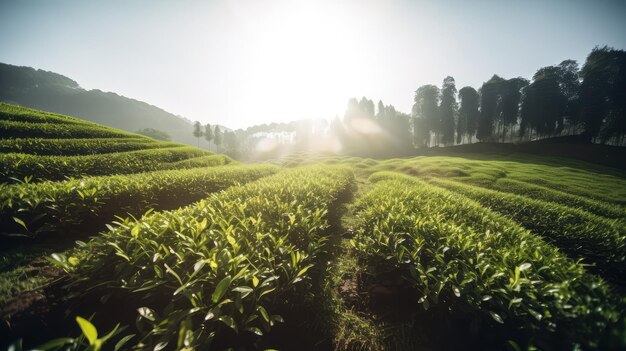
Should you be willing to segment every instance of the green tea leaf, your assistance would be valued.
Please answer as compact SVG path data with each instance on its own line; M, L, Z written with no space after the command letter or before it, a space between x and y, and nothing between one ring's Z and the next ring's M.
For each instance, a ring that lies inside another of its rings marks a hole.
M24 221L16 217L13 217L14 221L19 224L26 230L28 230L28 229Z
M490 314L493 319L497 322L503 324L504 324L504 321L500 315L494 312L490 311Z
M91 345L95 345L96 339L97 341L98 333L96 327L89 321L77 315L76 320L76 321L81 329L83 334L88 340L90 344Z
M212 295L212 301L215 303L219 302L226 293L231 283L231 276L227 276L221 280L217 285L215 290Z

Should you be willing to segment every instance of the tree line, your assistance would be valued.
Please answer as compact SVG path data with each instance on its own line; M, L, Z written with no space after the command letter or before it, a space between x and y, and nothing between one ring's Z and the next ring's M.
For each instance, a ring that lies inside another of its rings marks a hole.
M237 137L233 131L225 130L223 132L219 125L215 125L215 128L209 124L203 126L199 121L194 122L193 130L192 134L197 140L197 145L199 148L200 139L203 138L209 143L209 147L213 143L217 149L214 151L219 151L223 150L222 145L227 149L235 149L237 146Z
M596 47L588 56L581 70L575 60L566 60L557 65L540 68L530 80L520 77L505 79L495 74L477 90L469 85L457 91L454 78L446 76L440 89L432 84L420 86L415 93L412 113L414 145L419 146L451 145L481 141L497 142L534 140L543 138L567 135L579 135L586 141L624 145L626 133L626 51L605 47Z
M444 78L440 87L430 84L420 86L415 92L410 115L399 111L392 105L386 105L380 100L376 103L366 97L349 99L343 118L336 117L328 124L322 120L306 120L258 125L234 131L221 131L220 127L195 123L193 134L199 141L201 137L232 156L253 153L262 139L273 139L283 149L289 148L293 151L314 151L315 143L330 137L340 142L342 152L360 155L374 155L411 153L417 147L447 146L479 142L520 142L575 134L580 141L626 145L626 51L605 47L594 48L581 69L575 60L566 60L557 65L542 67L529 79L518 77L508 79L494 75L477 89L468 85L457 90L455 79L450 76Z

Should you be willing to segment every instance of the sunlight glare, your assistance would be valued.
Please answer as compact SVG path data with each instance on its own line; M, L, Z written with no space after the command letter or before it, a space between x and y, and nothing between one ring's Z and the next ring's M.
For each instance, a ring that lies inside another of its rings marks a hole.
M270 7L242 7L237 9L239 21L244 27L249 45L241 49L240 55L244 55L247 64L245 85L237 88L237 95L243 96L250 116L257 111L276 111L277 116L267 116L280 120L284 115L290 119L313 118L332 118L333 114L344 109L346 97L358 90L362 85L365 57L360 52L364 46L362 40L367 37L367 33L359 33L357 25L349 20L350 16L345 16L343 7L330 3L279 2Z

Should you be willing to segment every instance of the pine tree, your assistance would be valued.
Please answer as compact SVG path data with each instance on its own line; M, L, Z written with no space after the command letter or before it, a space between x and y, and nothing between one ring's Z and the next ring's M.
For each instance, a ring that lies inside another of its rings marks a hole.
M197 138L197 145L199 148L199 143L200 137L204 136L203 135L202 126L200 123L201 122L196 121L194 124L193 136Z
M219 126L216 125L215 129L214 130L214 142L217 147L218 147L222 144L223 138L223 134Z
M214 134L212 128L210 124L207 124L205 127L204 136L205 140L209 143L209 147L210 147L210 143L213 139L214 138Z

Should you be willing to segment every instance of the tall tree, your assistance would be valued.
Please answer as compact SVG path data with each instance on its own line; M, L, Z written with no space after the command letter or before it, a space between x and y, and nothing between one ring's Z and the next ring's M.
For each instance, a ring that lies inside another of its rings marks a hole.
M201 123L197 121L194 123L193 136L197 138L197 145L199 148L199 143L200 137L204 136L203 135L202 127Z
M350 98L347 105L346 111L344 115L344 123L348 126L350 126L352 121L353 120L360 117L362 113L361 114L361 109L358 100L355 98Z
M622 50L614 50L615 58L615 64L617 67L617 71L612 81L609 99L611 102L611 113L609 114L603 135L604 141L614 137L617 144L624 145L624 140L626 137L626 51Z
M600 135L600 141L605 142L611 138L623 137L626 132L626 89L625 85L626 65L625 51L606 47L596 47L589 55L581 71L583 78L580 93L580 106L582 121L585 129L585 133L590 139Z
M210 144L214 137L213 131L211 126L210 124L206 124L205 126L204 135L205 140L209 143L209 148L210 146Z
M389 147L396 151L403 151L408 149L412 149L412 137L410 131L410 116L406 114L397 111L393 105L389 105L385 107L385 122L382 126L387 133L390 143Z
M457 106L456 97L457 90L455 84L454 77L448 76L443 81L441 92L440 114L441 122L440 120L441 141L444 145L448 145L454 143L455 123L455 118Z
M473 136L475 135L480 114L479 109L480 97L477 91L473 87L465 86L459 92L460 105L457 126L457 143L461 143L466 136L468 136L468 141L471 142Z
M430 132L427 125L425 118L419 117L413 117L413 142L414 146L419 148L423 147L427 147L430 137Z
M522 124L520 128L520 134L525 133L527 128L530 128L536 132L538 136L546 136L560 134L564 127L564 119L566 103L566 99L561 89L561 69L557 66L548 66L538 70L533 77L533 81L524 91L525 96L522 101L522 110L521 112Z
M237 147L237 137L234 131L225 131L224 134L224 141L223 141L225 146L227 150L234 151Z
M420 118L424 119L424 124L429 132L439 133L440 127L438 108L439 89L433 85L424 85L415 90L414 104L412 110L413 118ZM426 142L426 146L430 146L430 133L428 139Z
M379 101L377 105L376 120L380 123L384 120L385 114L385 106L381 99L380 101L379 99Z
M578 64L575 60L564 60L559 65L560 76L559 78L561 90L565 100L565 120L570 128L570 133L574 133L574 128L577 128L581 124L580 105L580 72Z
M528 80L521 77L517 77L502 82L501 95L501 122L503 127L502 130L502 141L504 142L507 132L510 131L511 140L513 135L513 126L518 123L519 111L522 92L522 89L529 84Z
M499 118L498 113L499 108L498 103L501 101L500 94L501 85L504 79L495 74L491 79L483 84L480 91L481 95L481 113L477 129L477 138L482 141L486 141L492 137L494 122Z
M223 138L223 134L219 126L220 125L216 125L214 131L214 142L217 147L218 147L222 144Z
M360 109L365 116L365 117L374 119L375 115L375 106L373 101L366 98L367 97L362 97L360 101L359 100L359 105Z
M337 140L341 145L341 147L343 147L346 141L347 135L344 124L342 123L341 119L337 116L331 120L329 127L329 131L327 132Z

